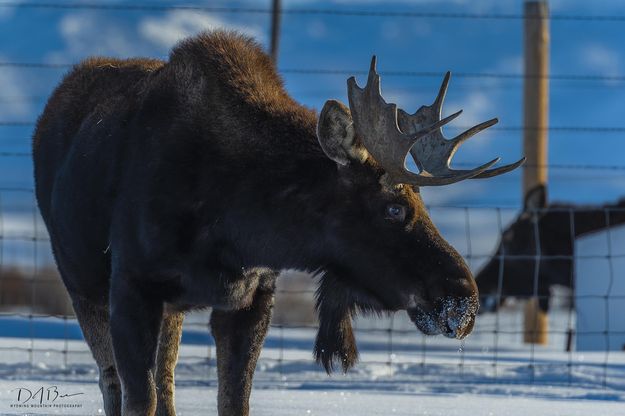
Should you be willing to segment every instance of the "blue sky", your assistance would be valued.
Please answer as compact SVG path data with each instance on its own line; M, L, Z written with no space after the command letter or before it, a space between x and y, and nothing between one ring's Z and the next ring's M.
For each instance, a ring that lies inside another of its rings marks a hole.
M371 54L378 54L378 70L430 71L440 73L440 77L383 76L382 85L384 96L409 112L432 101L445 70L456 72L521 73L523 64L522 21L503 19L454 19L304 15L286 14L282 21L279 69L319 68L367 70ZM265 14L217 13L190 11L124 11L13 8L0 6L0 61L74 63L90 55L166 57L170 48L178 40L206 28L225 27L239 29L251 34L267 46L269 29L269 16ZM616 76L625 74L624 22L588 21L551 21L551 73ZM625 127L625 82L607 81L552 81L550 97L550 122L551 126ZM516 79L462 78L453 76L445 108L447 115L463 107L464 113L449 131L450 137L457 129L494 117L499 117L501 127L520 127L522 119L522 81ZM66 69L0 68L0 121L35 121L49 95ZM523 5L519 0L497 0L331 1L283 0L284 8L322 8L381 11L417 11L521 14ZM625 165L625 133L569 132L551 132L549 147L549 162L559 164ZM625 195L625 170L573 170L551 169L549 182L551 199L578 202L597 202L613 200ZM447 187L423 190L424 200L433 205L501 205L518 208L521 198L520 172L485 181L467 181ZM481 134L466 143L456 156L458 162L484 162L498 155L507 163L521 156L521 131L494 131ZM301 103L319 109L327 98L345 99L347 75L309 75L286 73L284 77L288 90ZM562 0L550 2L552 13L588 15L625 15L625 1L600 1ZM0 187L32 187L31 165L28 157L0 157ZM32 127L0 127L0 152L25 152L29 150ZM182 4L219 5L267 8L271 0L226 2L188 1ZM18 197L1 192L5 210L23 207L30 209L31 196ZM127 1L108 1L114 3L131 4Z

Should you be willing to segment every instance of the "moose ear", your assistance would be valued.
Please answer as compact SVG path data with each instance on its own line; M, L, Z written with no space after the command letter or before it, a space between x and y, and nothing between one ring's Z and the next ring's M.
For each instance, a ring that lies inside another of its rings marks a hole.
M535 211L542 208L545 208L547 204L547 193L545 185L540 184L531 189L525 196L524 207L524 211L527 212Z
M336 100L327 100L319 116L317 127L317 135L320 145L326 156L340 165L347 165L350 161L354 160L362 162L367 158L367 153L364 147L356 143L353 122L349 109L343 104Z

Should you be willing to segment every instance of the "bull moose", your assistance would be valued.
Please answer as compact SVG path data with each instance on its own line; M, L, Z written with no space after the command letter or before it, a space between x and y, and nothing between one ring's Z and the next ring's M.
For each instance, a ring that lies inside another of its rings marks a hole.
M477 274L476 279L482 300L481 311L495 311L508 297L518 297L525 298L537 296L540 309L545 313L549 310L551 286L558 285L573 289L574 279L574 242L576 238L614 226L625 223L625 198L614 204L596 205L579 205L560 203L547 204L547 193L544 185L539 185L527 192L523 210L511 224L503 231L500 243L493 256Z
M285 90L272 61L252 39L232 32L214 31L184 40L173 48L168 60L91 58L74 67L55 90L37 124L33 144L37 200L50 235L56 261L87 342L98 365L106 415L174 415L174 371L184 312L195 308L212 307L210 323L217 350L218 380L218 410L220 416L247 415L253 373L270 321L276 273L286 267L320 274L316 303L320 323L314 350L315 359L330 373L338 363L345 371L356 363L357 353L350 318L359 311L406 311L421 332L461 339L471 332L478 307L476 283L462 258L440 235L428 217L418 187L444 185L470 178L485 178L512 170L524 161L492 169L498 158L472 170L452 170L449 161L461 143L498 120L486 121L447 141L440 128L461 113L441 119L441 110L449 79L448 73L434 103L410 114L383 100L374 56L365 89L360 88L353 77L348 80L349 107L329 99L319 115L295 102ZM410 152L420 170L417 174L406 170L404 162Z

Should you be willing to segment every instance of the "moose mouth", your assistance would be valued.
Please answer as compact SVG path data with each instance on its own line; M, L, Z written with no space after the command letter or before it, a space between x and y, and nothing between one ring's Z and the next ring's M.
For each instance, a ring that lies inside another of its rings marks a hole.
M442 334L448 338L463 339L472 331L479 303L474 297L458 298L447 297L436 301L434 308L428 311L417 305L407 309L410 319L414 322L418 329L426 335L435 335Z

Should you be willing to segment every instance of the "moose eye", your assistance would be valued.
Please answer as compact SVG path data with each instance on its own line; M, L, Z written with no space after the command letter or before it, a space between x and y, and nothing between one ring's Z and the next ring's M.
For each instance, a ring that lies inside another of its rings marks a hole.
M406 209L404 206L397 204L389 204L386 208L386 218L395 221L400 222L405 220L406 214Z

